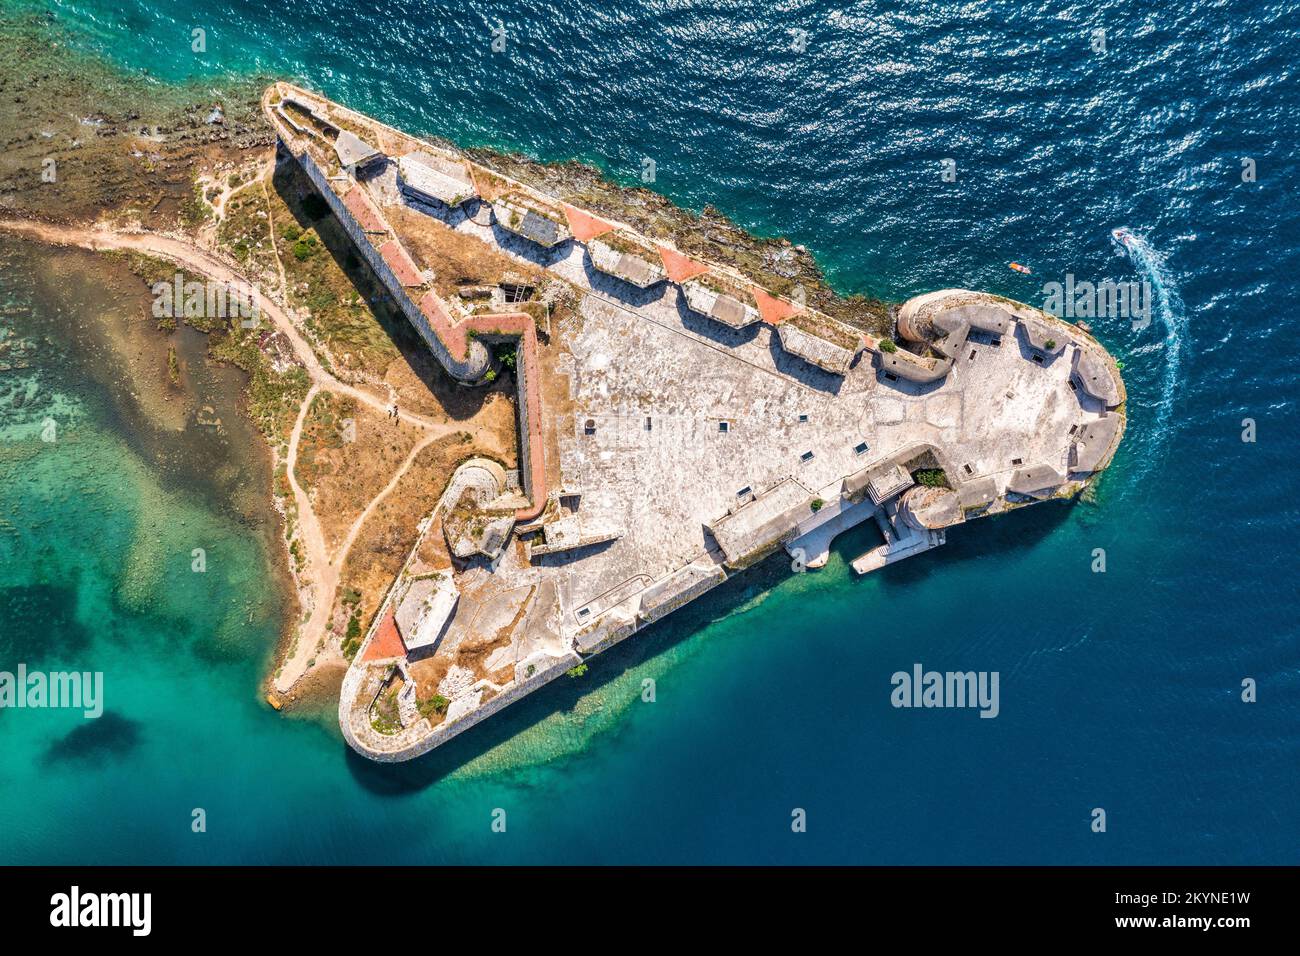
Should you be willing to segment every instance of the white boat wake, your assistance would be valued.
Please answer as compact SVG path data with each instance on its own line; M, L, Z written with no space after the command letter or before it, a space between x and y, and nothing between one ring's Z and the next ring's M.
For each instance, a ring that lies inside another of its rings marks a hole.
M1154 458L1165 446L1170 427L1170 418L1175 400L1182 383L1181 367L1187 330L1187 314L1172 274L1168 268L1165 255L1155 248L1144 238L1126 227L1113 229L1111 235L1119 254L1126 255L1149 287L1150 324L1144 327L1134 324L1135 332L1144 342L1130 352L1130 356L1144 356L1154 352L1163 352L1164 358L1161 380L1161 393L1155 403L1154 432L1151 437L1152 445L1143 455L1139 470L1144 473Z

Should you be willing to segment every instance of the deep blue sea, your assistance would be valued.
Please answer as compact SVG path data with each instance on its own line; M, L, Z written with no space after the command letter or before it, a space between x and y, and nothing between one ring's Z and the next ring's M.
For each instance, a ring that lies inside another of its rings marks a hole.
M226 485L195 487L124 423L110 383L91 374L94 351L56 319L82 292L44 281L21 253L0 251L6 320L44 347L33 374L73 431L51 456L33 451L33 404L7 422L0 487L0 648L34 666L69 661L106 670L109 730L68 738L76 720L55 712L0 714L0 862L855 863L1300 863L1300 572L1296 571L1300 197L1300 3L1251 0L1061 3L606 2L164 2L72 0L44 4L84 51L166 84L264 74L293 78L400 127L552 159L583 158L629 183L654 159L657 189L692 209L710 203L749 229L808 245L838 289L895 298L961 285L1040 304L1044 281L1147 279L1157 291L1154 322L1135 331L1127 319L1095 319L1095 333L1125 365L1128 434L1093 503L1036 508L952 530L946 547L859 581L847 566L866 539L849 537L825 570L795 576L765 565L594 662L585 678L562 681L413 765L380 769L352 757L334 733L269 712L256 692L276 631L265 544L230 512ZM1001 714L985 721L971 711L893 709L889 676L918 662L931 669L1000 672ZM195 594L169 586L198 534L228 556ZM1141 256L1119 255L1108 234L1121 225L1140 237ZM207 810L208 832L191 833L192 808ZM642 678L656 678L657 702L640 702ZM490 831L493 809L508 811L507 833ZM807 811L807 833L791 832L792 809ZM191 53L192 29L206 30L206 53ZM1091 832L1093 808L1107 811L1106 833ZM1257 681L1258 701L1242 702L1242 679ZM1096 548L1106 550L1106 573L1091 571Z

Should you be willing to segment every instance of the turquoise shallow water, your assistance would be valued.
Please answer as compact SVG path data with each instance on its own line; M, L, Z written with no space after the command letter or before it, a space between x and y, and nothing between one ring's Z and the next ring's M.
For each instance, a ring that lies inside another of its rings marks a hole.
M467 143L509 146L546 158L583 157L630 181L646 156L656 159L658 188L693 208L710 201L748 227L809 244L839 288L900 298L925 289L966 284L1037 302L1044 279L1150 278L1168 292L1149 330L1098 320L1097 334L1126 364L1130 432L1093 505L1041 508L957 529L944 549L859 582L844 564L863 544L849 539L826 570L792 577L766 566L593 663L588 675L538 695L417 764L388 770L356 761L326 730L276 717L255 700L278 605L258 535L227 506L228 485L204 488L141 436L112 390L86 373L94 358L54 320L86 305L37 283L20 252L0 261L8 325L45 343L28 375L40 389L8 416L0 492L0 617L6 658L102 666L109 681L109 729L61 743L78 721L60 713L0 713L0 860L22 862L1297 862L1300 655L1297 646L1295 427L1297 218L1289 201L1300 104L1292 67L1299 46L1293 6L1253 1L1068 6L985 1L950 10L809 1L766 14L759 5L654 3L613 11L591 4L394 5L382 15L357 5L81 3L48 5L88 50L164 82L263 73L288 74L393 122ZM891 709L889 675L914 664L1001 672L1001 715ZM66 441L43 447L30 431L49 403L71 422ZM1150 254L1137 261L1115 255L1108 230L1123 224L1143 237ZM186 568L195 537L224 556L200 582ZM1089 812L1100 805L1110 816L1106 835L1089 832ZM189 30L208 29L207 55L189 53ZM191 808L208 809L208 834L189 832ZM1257 705L1237 699L1245 676L1260 682ZM791 807L808 810L808 833L790 833ZM1259 182L1240 182L1241 157L1257 160ZM507 53L489 49L496 22L507 27ZM508 810L507 834L489 832L494 807ZM638 701L645 676L658 680L657 703ZM957 159L957 184L939 179L943 157ZM1106 28L1106 54L1087 50L1092 30ZM1088 571L1096 547L1107 549L1107 574ZM1258 442L1239 440L1244 417L1258 421ZM1034 266L1033 279L1006 270L1011 258Z

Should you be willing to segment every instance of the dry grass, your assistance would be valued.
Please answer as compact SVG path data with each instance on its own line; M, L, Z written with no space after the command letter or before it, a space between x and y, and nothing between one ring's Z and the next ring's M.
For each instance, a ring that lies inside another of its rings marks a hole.
M328 548L334 551L341 546L352 524L377 494L384 488L423 434L423 430L416 426L388 419L382 414L349 398L321 391L313 401L300 443L297 476L306 490L314 491L314 509L318 515Z
M423 575L431 572L449 570L453 567L451 557L442 528L441 517L436 517L421 542L410 568L411 575Z
M850 329L836 322L827 320L811 313L800 313L787 320L792 325L846 350L855 351L859 344L859 338Z
M392 493L377 505L353 544L341 574L339 596L354 588L362 595L360 605L362 621L369 622L416 541L418 523L432 510L456 467L467 458L490 454L487 449L473 440L465 441L457 434L435 441L422 450Z
M223 209L224 217L218 229L218 241L228 249L252 277L265 284L277 286L279 281L267 203L258 179L231 194Z
M391 306L383 289L359 258L345 232L295 164L287 164L277 170L270 193L272 214L281 263L284 267L290 304L309 313L306 325L320 336L344 370L354 370L380 376L402 352L395 339L406 324Z
M541 371L540 393L542 409L542 433L548 487L557 487L562 483L559 435L561 429L571 430L575 405L570 393L570 377L559 373L559 359L568 351L561 341L563 337L557 335L548 343L538 342L538 360ZM571 321L580 322L582 317L578 314Z
M438 692L438 688L452 666L458 666L471 672L475 681L485 679L502 686L514 680L513 661L494 670L487 670L486 663L495 651L510 645L514 634L524 617L535 589L530 587L527 594L520 603L511 620L503 626L488 634L473 633L465 636L451 649L441 649L434 656L414 663L411 667L411 674L417 683L417 697L424 699ZM481 607L499 595L482 593L489 585L476 594L462 595L463 602Z
M406 246L421 267L432 269L437 277L434 284L439 294L445 297L453 296L462 285L498 285L510 276L522 278L528 284L539 288L549 276L540 268L517 260L475 237L455 232L443 224L404 207L390 206L385 208L385 213Z

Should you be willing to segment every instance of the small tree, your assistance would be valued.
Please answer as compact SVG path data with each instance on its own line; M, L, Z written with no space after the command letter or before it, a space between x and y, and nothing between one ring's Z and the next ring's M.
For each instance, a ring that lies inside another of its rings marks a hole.
M887 338L880 341L880 351L887 353L894 353L897 349L896 343L891 339Z
M305 261L311 257L315 252L315 245L310 236L304 235L295 242L292 248L293 255L299 261Z
M434 694L432 697L419 703L418 710L422 716L427 717L432 713L444 714L449 704L448 699L439 694Z

